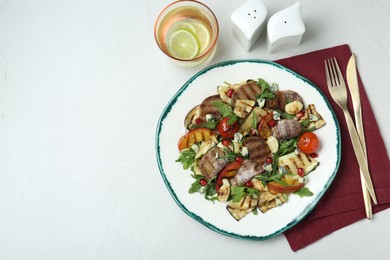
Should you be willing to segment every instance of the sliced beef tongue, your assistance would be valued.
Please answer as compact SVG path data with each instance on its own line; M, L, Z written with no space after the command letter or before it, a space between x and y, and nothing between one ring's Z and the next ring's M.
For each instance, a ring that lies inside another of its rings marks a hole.
M204 99L200 105L199 111L200 113L200 118L204 123L206 120L206 115L210 114L211 115L217 120L219 120L222 116L219 111L217 107L212 104L215 102L222 102L219 95L208 96L205 100Z
M278 122L276 126L272 128L272 135L279 140L286 140L297 136L301 133L302 129L302 127L301 123L296 120L292 119L283 119L279 121Z
M223 157L225 154L221 149L216 146L207 151L206 154L201 158L199 166L204 177L208 179L211 179L221 171L228 162L227 160L223 159Z
M231 105L234 107L237 100L252 100L256 101L257 97L256 96L261 94L261 88L256 82L252 80L248 80L247 82L239 86L234 92L231 99Z
M251 179L253 177L259 174L263 171L264 171L257 163L251 160L245 160L242 164L237 173L230 181L231 185L239 186L245 183Z
M303 100L301 96L296 92L291 90L285 90L283 91L276 91L275 93L275 97L270 99L267 99L266 102L265 106L268 108L273 109L278 109L284 112L285 110L285 105L293 101L300 101L303 105Z
M268 157L272 156L271 150L265 140L260 137L256 136L251 136L244 139L244 143L248 150L249 155L250 159L258 164L262 169L262 167Z

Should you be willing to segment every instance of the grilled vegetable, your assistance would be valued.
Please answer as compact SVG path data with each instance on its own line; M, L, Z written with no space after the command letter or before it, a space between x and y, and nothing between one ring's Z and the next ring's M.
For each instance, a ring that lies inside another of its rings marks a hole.
M272 153L274 154L278 151L279 147L279 143L277 139L273 136L269 136L266 141Z
M251 100L237 100L235 104L235 107L233 112L239 117L241 118L245 118L252 110L256 103L255 101Z
M197 119L199 119L200 115L200 105L198 105L191 109L190 111L186 116L184 121L184 125L186 129L190 130L194 127L193 126L197 124Z
M299 122L303 122L308 121L308 124L307 124L302 128L307 129L318 129L325 125L327 123L326 122L318 112L317 112L314 104L309 104L305 111L305 115L301 118L300 118Z
M234 84L232 85L222 86L218 86L217 89L217 91L219 95L221 100L227 104L231 104L231 97L236 89L242 84Z
M295 114L299 112L303 109L303 105L302 102L298 101L293 101L285 105L285 112L289 114Z
M222 182L223 183L222 185L217 192L218 192L218 200L222 202L226 202L228 200L230 193L230 184L228 180L227 179L223 179Z
M294 174L298 175L298 173L299 167L303 169L306 175L310 172L315 169L319 162L315 159L306 154L301 152L297 153L296 152L292 152L292 153L287 154L279 158L278 165L278 166L282 166L288 171Z
M227 205L227 209L232 216L238 221L242 219L244 217L249 213L253 211L257 206L257 199L250 196L245 196L238 202L231 202Z
M212 130L205 128L199 128L190 131L184 135L179 139L178 146L179 151L181 151L184 149L189 148L194 144L202 141L206 141L210 139L211 137L215 136L215 134Z
M256 120L257 124L260 122L262 116L264 116L268 113L265 110L260 108L261 107L255 106L252 111L248 116L244 122L243 125L242 123L239 130L241 134L242 133L248 132L254 128L255 127L254 120Z

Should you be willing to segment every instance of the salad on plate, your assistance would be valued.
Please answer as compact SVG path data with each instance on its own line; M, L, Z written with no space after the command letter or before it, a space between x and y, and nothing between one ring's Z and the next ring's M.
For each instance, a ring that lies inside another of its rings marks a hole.
M182 164L183 169L189 170L194 181L189 188L189 193L200 193L208 200L226 204L226 208L232 217L238 221L250 213L257 214L266 212L287 202L291 193L297 196L310 196L314 194L304 185L309 181L308 174L314 170L319 165L318 152L321 142L315 132L327 123L316 110L315 104L305 104L303 99L297 92L290 90L280 90L276 83L269 83L260 78L256 80L250 79L244 82L232 84L226 82L222 85L218 86L216 94L205 98L201 103L189 111L185 117L184 124L186 131L179 139L178 144L179 155L176 161Z

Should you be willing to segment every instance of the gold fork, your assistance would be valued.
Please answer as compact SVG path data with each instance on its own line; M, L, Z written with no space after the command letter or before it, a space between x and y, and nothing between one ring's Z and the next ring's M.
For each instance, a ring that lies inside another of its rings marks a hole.
M343 110L349 133L355 153L358 162L363 175L365 184L369 192L374 203L377 204L377 201L373 185L369 173L367 161L361 145L360 140L350 114L347 107L347 92L345 83L342 74L335 58L334 57L329 59L325 60L325 73L329 91L331 95L334 100L340 107Z

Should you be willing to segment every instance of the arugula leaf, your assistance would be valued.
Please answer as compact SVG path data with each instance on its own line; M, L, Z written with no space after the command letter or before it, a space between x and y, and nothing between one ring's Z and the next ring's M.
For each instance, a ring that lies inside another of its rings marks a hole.
M296 149L297 145L297 138L292 138L290 139L281 141L279 145L279 148L277 152L278 154L278 156L282 156L292 152Z
M186 170L193 166L194 162L195 162L195 158L196 152L192 149L184 149L186 150L182 150L180 154L178 159L174 162L180 162L182 165L184 170Z
M256 96L257 99L265 99L274 98L275 96L275 95L271 90L270 85L263 79L259 78L256 84L260 86L262 91L261 94Z
M313 195L313 191L312 193L307 187L304 187L299 190L293 193L301 197L309 197Z
M232 202L239 202L245 195L254 196L258 194L258 190L253 188L251 188L244 186L231 186L231 190Z
M193 175L191 175L195 180L192 184L188 192L191 194L198 192L200 192L200 190L204 187L200 184L200 180L204 177L200 175L191 174Z
M223 159L229 162L231 162L235 160L238 156L241 156L241 154L237 154L232 151L228 150L229 149L224 149L225 155L220 158Z
M218 124L218 122L214 121L207 121L209 122L200 123L192 126L192 129L201 128L205 128L212 129L212 130L216 128Z
M215 178L207 181L207 184L204 186L200 184L200 180L205 178L201 175L197 175L193 174L191 176L195 179L190 188L188 191L191 194L199 192L200 193L204 194L205 199L212 201L216 200L218 199L216 189L215 191L215 186L214 181L215 183Z
M232 110L231 106L230 106L225 103L221 101L216 101L212 103L219 111L223 117L225 117L229 118L228 124L232 124L237 121L238 117L235 113L234 115L233 108Z

